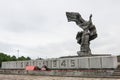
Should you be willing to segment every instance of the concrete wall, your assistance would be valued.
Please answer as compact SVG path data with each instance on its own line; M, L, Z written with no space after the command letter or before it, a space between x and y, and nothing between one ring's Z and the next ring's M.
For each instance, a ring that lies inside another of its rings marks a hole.
M83 58L79 58L78 60L79 64L78 62L78 68L88 68L89 70L89 58L87 57L81 57Z
M69 59L68 60L68 68L73 69L77 69L79 65L78 66L79 62L78 64L78 59L76 58L71 58Z
M51 60L52 66L51 68L54 69L59 69L60 68L59 63L59 59L53 59Z
M41 68L43 65L43 60L36 60L37 62L37 66Z
M116 56L111 56L109 57L101 57L102 59L102 68L116 68L118 64Z
M113 56L94 56L92 57L84 57L68 58L57 58L51 59L41 60L37 60L21 61L16 61L2 62L2 68L7 69L7 68L12 69L23 69L27 66L38 66L40 68L44 65L46 65L48 68L53 69L88 69L97 68L95 69L104 68L116 68L118 65L117 61L117 57Z
M89 60L89 68L102 68L101 65L102 67L101 57L92 57L88 58Z
M61 69L64 69L69 68L68 65L68 59L59 59L59 63L60 61L59 65Z
M53 67L52 66L52 61L49 59L45 59L47 60L43 60L43 65L45 65L49 68Z

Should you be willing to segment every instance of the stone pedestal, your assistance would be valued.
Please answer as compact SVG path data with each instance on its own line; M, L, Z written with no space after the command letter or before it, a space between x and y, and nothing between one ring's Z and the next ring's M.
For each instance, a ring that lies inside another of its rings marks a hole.
M92 54L91 53L87 53L80 51L77 52L78 56L82 57L83 56L91 56Z

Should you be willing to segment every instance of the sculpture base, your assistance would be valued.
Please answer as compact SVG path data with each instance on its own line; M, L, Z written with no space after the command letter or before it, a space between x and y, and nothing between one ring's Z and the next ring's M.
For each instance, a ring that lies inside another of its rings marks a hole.
M9 69L7 70L11 69L15 70L16 69L20 70L21 69L25 69L26 67L26 63L28 63L28 66L39 66L37 67L41 68L45 65L46 65L48 69L53 70L84 70L82 69L88 70L88 69L90 70L95 69L99 70L100 69L116 69L118 66L117 57L115 56L87 56L89 57L83 56L85 57L75 57L69 58L71 57L65 58L52 58L50 59L36 60L20 61L14 61L2 62L2 66L1 69ZM56 74L56 73L57 72L53 73ZM76 72L75 74L77 74Z
M92 56L92 54L91 53L87 53L79 51L77 52L78 56Z

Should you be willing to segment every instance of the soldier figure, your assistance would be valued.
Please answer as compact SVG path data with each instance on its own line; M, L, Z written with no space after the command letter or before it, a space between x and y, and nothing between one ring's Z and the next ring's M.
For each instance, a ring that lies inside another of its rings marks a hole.
M80 56L88 56L92 55L91 52L89 45L90 45L90 41L96 38L97 36L96 29L94 25L93 26L92 21L91 17L92 19L92 14L90 15L89 20L90 21L85 21L81 16L79 13L71 12L66 12L66 15L68 19L68 22L72 21L76 22L76 23L79 27L83 29L83 31L77 33L76 37L77 41L77 44L78 42L81 46L80 50L81 48L81 50L76 53Z

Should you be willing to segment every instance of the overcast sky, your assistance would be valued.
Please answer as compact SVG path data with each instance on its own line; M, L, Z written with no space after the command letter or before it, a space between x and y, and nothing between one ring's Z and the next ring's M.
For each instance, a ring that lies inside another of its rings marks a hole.
M98 36L95 40L91 41L91 49L93 54L108 54L119 55L120 53L120 35L119 37L120 31L120 1L118 0L0 0L0 51L9 55L21 56L29 56L34 59L39 57L46 58L58 57L62 56L73 55L77 55L77 53L76 52L80 50L80 46L77 42L75 38L78 31L82 31L81 30L74 22L67 22L67 19L65 13L66 11L71 12L79 12L85 20L88 20L90 14L92 13L93 15L93 24L96 26L97 30ZM19 50L19 55L18 55L17 50Z

